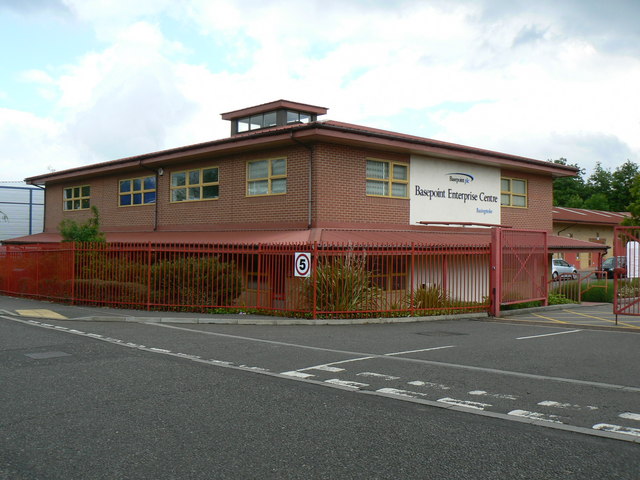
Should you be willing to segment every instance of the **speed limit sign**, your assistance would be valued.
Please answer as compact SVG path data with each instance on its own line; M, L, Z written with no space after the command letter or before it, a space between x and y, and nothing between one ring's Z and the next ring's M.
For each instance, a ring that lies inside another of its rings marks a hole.
M307 252L295 252L295 264L294 268L296 277L309 277L311 270L311 253Z

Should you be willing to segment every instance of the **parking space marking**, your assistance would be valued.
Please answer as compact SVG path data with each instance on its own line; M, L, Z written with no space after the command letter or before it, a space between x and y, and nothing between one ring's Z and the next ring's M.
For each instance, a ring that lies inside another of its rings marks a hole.
M537 403L537 405L544 406L553 407L563 409L571 409L580 410L584 409L589 410L597 410L599 407L591 406L584 406L573 404L546 400Z
M626 412L621 414L618 416L625 419L637 420L635 421L640 421L640 414L630 412Z
M469 408L479 410L484 410L484 409L492 406L491 404L462 400L455 399L447 397L436 400L439 402L450 405Z
M524 410L517 409L512 411L507 414L509 415L518 417L527 418L533 420L539 420L547 422L554 423L562 424L562 422L558 420L560 417L556 415L549 415L537 412L533 412Z
M64 316L51 310L45 309L32 309L30 310L16 310L16 313L21 316L28 317L38 318L55 319L60 319L65 320L68 318Z
M342 386L355 389L360 389L369 386L369 384L362 383L353 381L349 381L338 379L328 379L330 380L325 380L325 383Z
M414 398L425 397L428 395L424 393L405 390L392 388L381 388L375 391L377 392L394 395L409 398Z
M568 312L581 316L595 319L611 323L615 323L615 321L611 320L601 317L585 314L579 312L575 312L571 310L565 310ZM627 326L636 329L640 329L640 327L635 325L623 322L618 321L618 324L621 325Z
M572 333L576 333L582 331L582 330L577 329L579 330L574 330L558 332L529 336L521 337L517 337L516 340L520 340L537 338L551 336L566 334Z
M406 351L397 352L384 354L386 356L391 356L402 355L412 353L431 351L450 348L454 347L454 345L447 345L449 346L444 346L436 347L421 349Z
M640 429L609 424L602 423L600 424L595 424L592 428L596 430L600 430L610 432L618 433L640 437Z

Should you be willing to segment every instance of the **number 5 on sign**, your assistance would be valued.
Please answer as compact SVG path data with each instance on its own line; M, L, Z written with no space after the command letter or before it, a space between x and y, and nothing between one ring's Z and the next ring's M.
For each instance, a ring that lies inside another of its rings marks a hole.
M295 252L295 264L294 268L296 277L309 277L311 270L311 253L307 252Z

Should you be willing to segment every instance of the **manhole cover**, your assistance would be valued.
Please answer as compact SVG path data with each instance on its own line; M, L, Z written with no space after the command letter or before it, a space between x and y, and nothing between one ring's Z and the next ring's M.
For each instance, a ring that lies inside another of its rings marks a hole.
M35 359L43 359L54 358L58 357L71 356L71 354L59 351L53 351L49 352L38 352L36 353L24 354L28 357Z

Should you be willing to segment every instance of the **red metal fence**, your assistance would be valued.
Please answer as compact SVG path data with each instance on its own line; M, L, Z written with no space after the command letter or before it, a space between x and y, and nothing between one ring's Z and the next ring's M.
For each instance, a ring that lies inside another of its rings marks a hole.
M613 267L614 283L614 314L619 315L629 315L640 316L640 227L620 227L615 227L614 236L615 241L614 246L614 263Z
M94 243L86 244L63 243L54 245L0 246L0 293L74 303L154 310L208 311L256 311L275 314L316 317L401 316L483 311L489 310L490 247L486 245L460 246L426 245L347 245L343 244L221 245L181 244L171 245ZM310 252L312 261L311 275L307 278L295 276L294 257L296 252Z

